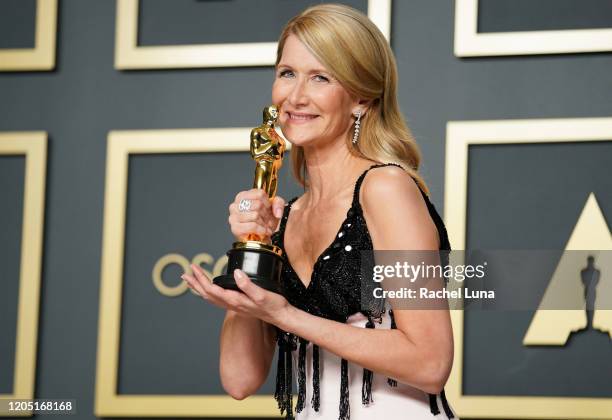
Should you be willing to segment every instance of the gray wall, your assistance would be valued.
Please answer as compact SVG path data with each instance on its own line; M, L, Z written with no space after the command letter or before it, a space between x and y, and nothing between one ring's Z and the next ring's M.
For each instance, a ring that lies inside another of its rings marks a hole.
M122 71L114 70L115 1L62 0L59 7L56 71L0 73L0 130L46 130L49 141L39 341L35 393L37 398L76 398L79 419L93 418L106 142L109 130L230 127L252 127L260 123L260 108L271 100L272 67L174 70ZM189 258L202 250L219 258L232 243L226 224L226 207L237 190L247 188L252 166L244 152L215 155L143 155L130 159L120 380L119 392L129 394L147 393L178 394L221 393L216 366L218 329L223 312L203 304L189 294L173 299L162 296L150 286L150 268L166 252L179 252ZM391 39L400 72L400 104L424 154L423 172L438 210L443 210L445 123L451 120L584 117L609 116L612 112L612 56L608 53L459 59L453 56L454 3L445 1L394 0ZM477 147L470 157L470 178L468 246L496 248L555 248L563 245L589 190L596 189L605 216L612 221L611 145L576 145ZM140 42L146 45L185 43L275 40L285 20L313 1L269 1L239 1L143 0ZM0 329L0 393L10 392L14 351L16 276L18 269L21 196L23 192L23 159L0 157L0 286ZM612 27L612 8L609 1L545 0L537 2L509 0L481 0L480 29L486 31ZM519 394L524 384L493 381L488 371L511 360L519 366L523 350L503 346L481 366L474 364L490 351L490 335L480 332L524 322L498 318L496 325L477 317L467 318L465 393ZM34 0L4 0L0 5L0 48L32 46ZM560 381L532 383L527 391L535 395L566 395L574 391ZM300 193L285 167L279 195L290 198ZM612 398L612 387L594 378L598 396ZM254 33L248 28L251 21L262 22L264 30ZM164 272L168 283L179 274L178 269ZM366 1L345 2L364 10ZM262 392L271 391L270 380Z

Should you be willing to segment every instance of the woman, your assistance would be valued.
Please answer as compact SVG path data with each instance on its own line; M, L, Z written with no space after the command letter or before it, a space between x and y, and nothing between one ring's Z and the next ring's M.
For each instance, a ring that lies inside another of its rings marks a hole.
M270 201L262 190L241 191L231 205L229 221L233 235L241 241L250 233L272 236L272 242L284 249L285 258L282 279L285 297L259 288L239 269L233 274L243 293L222 289L212 284L197 265L192 266L195 274L182 276L204 299L228 310L221 334L220 374L225 391L238 400L253 394L267 378L277 342L279 346L276 398L287 418L314 419L425 419L454 417L442 391L451 369L453 348L449 311L387 310L361 310L359 288L361 281L359 250L427 250L450 249L444 225L428 199L426 186L416 171L421 157L399 110L397 99L397 71L393 54L383 35L365 15L345 5L312 6L288 22L279 40L272 100L280 109L279 121L286 138L294 145L291 154L294 174L306 192L286 205L279 196ZM293 367L297 366L298 399L293 408L291 390Z

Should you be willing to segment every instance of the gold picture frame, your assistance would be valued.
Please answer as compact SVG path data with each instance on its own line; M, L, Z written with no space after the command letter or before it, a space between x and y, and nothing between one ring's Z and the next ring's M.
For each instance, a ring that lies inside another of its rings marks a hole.
M139 0L116 0L116 9L115 69L120 70L185 68L230 67L257 66L273 66L275 61L277 42L244 43L230 43L187 45L159 46L137 46ZM368 0L368 16L377 25L388 40L390 39L391 12L391 0Z
M19 280L19 295L17 307L17 319L13 389L12 394L0 394L0 399L34 399L38 328L44 224L47 144L47 133L40 131L30 132L0 132L0 155L25 155L25 166L23 208L23 221L21 241ZM0 416L32 416L32 411L12 412L4 411L7 407L1 406Z
M57 19L58 5L57 0L36 0L35 48L27 48L0 49L0 71L46 71L53 70L55 66L57 23Z
M579 29L501 32L489 33L479 33L477 28L478 16L478 0L455 0L455 19L454 52L456 57L491 56L577 53L612 51L612 28L594 29Z
M447 230L455 249L465 250L466 241L468 158L470 145L494 144L515 144L604 141L612 141L612 118L577 118L573 119L535 119L515 120L451 121L447 123L445 178L445 195L444 212ZM463 395L462 389L463 355L463 312L459 310L451 310L455 346L453 370L446 386L446 393L460 417L475 418L503 418L590 419L612 419L612 398L556 397L524 396L495 396Z
M279 415L277 405L272 395L254 395L243 401L237 401L227 395L118 395L117 391L121 314L125 229L125 220L129 156L133 154L243 152L250 152L250 128L220 128L212 129L142 130L114 131L109 133L107 152L100 299L95 398L95 415L99 417L128 416L141 416L248 417L275 417Z

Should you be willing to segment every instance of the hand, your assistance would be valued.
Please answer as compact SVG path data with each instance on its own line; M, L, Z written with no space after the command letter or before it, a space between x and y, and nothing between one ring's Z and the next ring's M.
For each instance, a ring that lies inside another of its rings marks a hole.
M266 192L261 189L253 188L253 189L241 192L236 195L234 202L229 205L229 216L228 221L230 225L232 234L239 241L244 241L249 234L255 234L269 238L276 230L283 213L283 209L286 201L277 195L271 201ZM239 212L239 204L242 199L247 199L251 201L250 211Z
M197 264L191 264L194 275L184 274L180 277L187 282L189 287L196 290L202 298L222 308L234 311L240 314L258 318L270 324L280 326L281 322L286 322L288 318L287 314L292 307L282 295L268 291L254 284L242 270L236 269L233 274L236 283L243 293L237 291L224 289L214 284Z

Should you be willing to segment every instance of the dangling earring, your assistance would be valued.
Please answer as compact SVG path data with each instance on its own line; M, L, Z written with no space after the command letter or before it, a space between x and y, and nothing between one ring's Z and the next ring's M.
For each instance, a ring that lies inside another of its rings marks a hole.
M354 135L352 141L353 144L357 144L358 140L360 127L360 122L361 112L359 109L356 113L357 120L355 122Z

